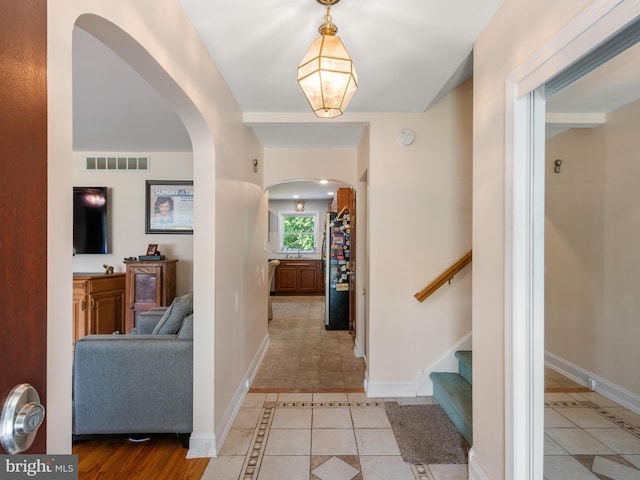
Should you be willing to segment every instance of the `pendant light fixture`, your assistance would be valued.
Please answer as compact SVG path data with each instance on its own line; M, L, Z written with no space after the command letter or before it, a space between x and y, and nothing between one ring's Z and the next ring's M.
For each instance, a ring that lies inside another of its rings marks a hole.
M341 0L316 0L327 7L323 23L318 30L321 35L312 44L298 67L298 81L312 109L317 116L323 118L333 118L343 114L357 88L358 80L353 63L340 38L335 35L339 29L331 22L330 7Z

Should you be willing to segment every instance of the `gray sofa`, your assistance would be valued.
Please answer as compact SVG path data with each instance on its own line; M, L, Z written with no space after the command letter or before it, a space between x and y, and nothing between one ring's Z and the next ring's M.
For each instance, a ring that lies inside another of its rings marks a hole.
M73 371L73 429L74 439L103 434L135 436L164 433L177 433L186 449L192 429L193 315L191 294L175 298L170 307L155 309L138 315L137 324L133 332L127 335L89 335L78 340L75 345Z

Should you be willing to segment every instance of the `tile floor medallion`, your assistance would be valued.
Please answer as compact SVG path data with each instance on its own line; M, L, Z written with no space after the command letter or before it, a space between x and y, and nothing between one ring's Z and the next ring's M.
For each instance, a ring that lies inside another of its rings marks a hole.
M546 480L588 479L601 480L640 480L640 416L593 392L585 393L545 394L545 443L544 476Z
M467 480L467 465L411 465L403 461L384 409L384 399L369 399L362 393L250 393L240 409L219 456L211 461L202 480ZM255 423L252 429L247 428L252 418ZM422 402L430 402L426 397Z
M468 480L468 465L411 465L402 460L384 409L384 401L396 401L400 404L433 403L432 397L380 399L367 398L362 389L365 367L363 359L354 357L352 339L347 331L325 331L323 323L324 302L322 297L273 297L274 318L269 323L270 345L248 395L238 413L217 458L211 459L202 480ZM640 480L640 415L629 410L546 367L545 372L545 397L544 480Z

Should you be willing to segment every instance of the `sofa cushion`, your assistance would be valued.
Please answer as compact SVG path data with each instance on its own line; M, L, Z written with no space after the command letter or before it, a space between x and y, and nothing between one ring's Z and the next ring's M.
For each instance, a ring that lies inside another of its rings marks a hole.
M193 339L193 313L185 317L185 318L180 329L178 333L178 339Z
M193 312L193 299L191 292L180 297L176 297L160 319L151 334L174 334L178 332L183 322L184 318Z

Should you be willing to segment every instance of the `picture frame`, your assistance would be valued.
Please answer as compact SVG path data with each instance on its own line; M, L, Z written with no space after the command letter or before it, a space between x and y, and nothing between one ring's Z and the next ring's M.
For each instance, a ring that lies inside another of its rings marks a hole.
M146 180L145 209L145 234L193 234L193 208L194 194L193 181L155 180Z
M158 244L149 244L147 248L146 256L151 256L158 255Z

